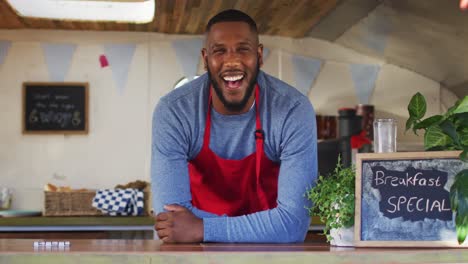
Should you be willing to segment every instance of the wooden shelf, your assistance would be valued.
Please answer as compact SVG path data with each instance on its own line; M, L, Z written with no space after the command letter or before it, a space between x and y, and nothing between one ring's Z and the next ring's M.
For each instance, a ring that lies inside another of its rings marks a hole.
M0 218L0 226L127 226L145 226L154 224L153 218L149 216L123 217L97 216L84 216L82 217L18 217Z

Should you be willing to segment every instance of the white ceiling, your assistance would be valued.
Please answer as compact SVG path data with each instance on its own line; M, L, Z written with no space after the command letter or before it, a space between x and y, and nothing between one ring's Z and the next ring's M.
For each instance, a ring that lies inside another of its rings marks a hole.
M369 0L343 0L334 11L309 32L308 36L328 40L373 57L383 59L389 63L411 70L438 82L452 91L460 97L468 95L468 11L463 12L459 8L459 0L389 0L385 1Z

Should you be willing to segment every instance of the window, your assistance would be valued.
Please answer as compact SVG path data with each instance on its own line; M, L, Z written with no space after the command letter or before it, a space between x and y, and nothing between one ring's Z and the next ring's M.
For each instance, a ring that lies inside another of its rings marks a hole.
M176 83L174 87L174 89L175 89L191 81L188 78L184 77L182 78L178 81ZM195 79L199 77L198 74L196 77L195 75L193 79Z
M89 0L81 0L77 1L65 0L7 0L12 7L18 12L20 16L27 17L55 19L93 21L110 21L136 23L147 23L153 20L155 9L155 0L107 0L103 1Z

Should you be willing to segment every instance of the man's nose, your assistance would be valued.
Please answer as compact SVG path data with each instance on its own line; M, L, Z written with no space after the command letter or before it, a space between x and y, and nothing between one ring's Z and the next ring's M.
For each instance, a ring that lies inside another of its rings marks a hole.
M224 59L224 62L225 66L233 66L240 65L241 60L239 54L239 53L234 50L228 50Z

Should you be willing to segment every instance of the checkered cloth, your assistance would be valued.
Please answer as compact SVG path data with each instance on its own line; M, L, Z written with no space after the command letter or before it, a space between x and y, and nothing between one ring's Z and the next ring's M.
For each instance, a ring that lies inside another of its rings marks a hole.
M114 216L125 216L130 215L135 216L143 214L144 204L144 193L136 189L129 189L109 189L97 190L94 198L92 204L92 206L98 209L102 212L109 215Z

